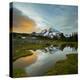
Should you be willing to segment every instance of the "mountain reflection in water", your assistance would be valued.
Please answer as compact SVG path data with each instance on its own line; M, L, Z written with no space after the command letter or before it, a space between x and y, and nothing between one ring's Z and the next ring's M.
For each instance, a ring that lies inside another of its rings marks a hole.
M51 68L51 66L53 66L57 61L67 59L67 56L65 55L72 53L74 54L77 53L77 49L76 49L73 47L67 46L62 49L61 48L61 47L50 45L52 46L47 47L43 49L39 49L35 51L35 53L37 57L37 58L36 62L30 65L25 67L25 70L29 76L40 76L44 74L47 70Z

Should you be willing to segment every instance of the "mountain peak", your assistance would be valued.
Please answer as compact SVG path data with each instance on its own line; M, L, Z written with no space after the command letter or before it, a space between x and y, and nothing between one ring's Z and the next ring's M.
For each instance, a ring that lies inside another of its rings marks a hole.
M59 36L60 33L62 33L57 30L52 28L48 28L50 29L46 29L42 30L40 34L43 36L46 36L52 38L55 36Z

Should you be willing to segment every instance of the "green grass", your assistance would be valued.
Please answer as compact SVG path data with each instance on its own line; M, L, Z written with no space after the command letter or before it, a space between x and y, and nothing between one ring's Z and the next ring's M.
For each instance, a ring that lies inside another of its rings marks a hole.
M13 78L23 77L27 77L27 73L22 69L13 69Z
M65 60L59 61L49 70L44 74L46 75L55 75L68 74L77 74L78 72L78 55L76 54L69 54L68 56L67 54L67 59Z
M33 54L34 53L32 53L28 50L32 50L41 49L49 45L39 44L41 43L37 44L39 43L28 43L23 40L15 40L17 41L13 41L12 52L13 50L13 58L12 56L13 60L14 61L19 58L25 56L29 56Z

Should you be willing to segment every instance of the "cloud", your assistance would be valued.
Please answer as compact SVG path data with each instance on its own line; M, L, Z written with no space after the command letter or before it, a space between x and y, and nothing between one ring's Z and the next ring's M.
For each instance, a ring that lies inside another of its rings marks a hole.
M59 5L51 5L37 4L31 4L27 3L29 4L25 3L27 4L23 3L14 3L14 6L18 9L20 10L26 15L30 18L34 20L36 22L36 26L37 30L36 31L38 32L43 29L46 28L47 28L51 27L56 29L60 31L61 32L68 34L73 32L77 32L78 30L78 7L77 6L73 6Z
M35 21L30 18L29 17L24 15L21 11L16 8L13 8L13 14L12 12L13 16L12 14L13 18L12 22L13 20L12 25L13 23L12 27L11 27L13 32L18 32L22 33L26 32L30 33L31 32L36 31L36 25ZM12 10L12 9L11 8L11 10Z

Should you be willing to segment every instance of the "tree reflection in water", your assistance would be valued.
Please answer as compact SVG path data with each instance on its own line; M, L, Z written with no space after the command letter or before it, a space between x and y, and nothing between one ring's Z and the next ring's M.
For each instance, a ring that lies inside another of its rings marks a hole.
M50 45L50 46L40 50L45 53L53 54L58 51L63 51L66 47L72 49L72 51L76 51L77 49L74 47L69 45L65 45L57 46Z

